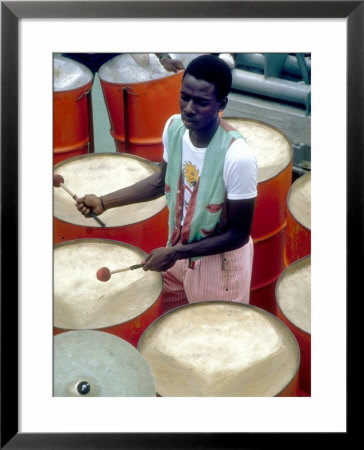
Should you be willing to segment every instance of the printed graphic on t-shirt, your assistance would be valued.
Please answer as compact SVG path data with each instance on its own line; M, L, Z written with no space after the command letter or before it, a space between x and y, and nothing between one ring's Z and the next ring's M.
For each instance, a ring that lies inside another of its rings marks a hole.
M189 161L185 162L183 167L184 171L185 182L193 189L197 183L200 177L199 176L199 170Z
M196 185L200 178L199 173L199 169L197 169L196 165L192 164L190 161L186 161L183 166L184 179L185 189L185 198L184 196L185 204L185 208L189 208L188 207L192 193Z

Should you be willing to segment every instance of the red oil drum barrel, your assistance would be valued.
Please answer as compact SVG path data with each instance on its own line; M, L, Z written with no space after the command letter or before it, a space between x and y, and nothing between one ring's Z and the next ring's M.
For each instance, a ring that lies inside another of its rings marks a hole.
M53 393L55 397L152 397L156 395L155 386L152 374L146 362L135 347L119 337L103 332L91 330L76 330L54 336Z
M92 115L91 92L93 81L93 74L86 66L69 58L56 55L53 60L54 81L53 82L53 136L54 164L71 157L87 153L93 150L93 136Z
M54 249L54 334L72 330L89 329L107 332L117 336L136 346L141 335L152 322L162 314L162 278L161 273L137 269L113 274L109 280L104 282L98 280L96 274L100 268L107 267L111 271L137 264L145 258L146 254L138 248L115 241L98 239L82 239L56 244Z
M176 397L205 397L296 396L298 391L298 373L300 357L297 341L287 326L270 313L250 305L224 301L209 301L181 306L164 314L150 325L139 340L138 348L151 370L155 381L157 395Z
M252 237L259 240L265 239L277 233L286 226L287 212L287 197L292 181L293 150L288 138L278 129L268 124L251 119L239 118L223 118L227 121L243 135L249 145L256 154L258 163L258 191L252 228Z
M163 153L162 133L167 119L174 114L179 113L179 96L183 71L178 73L168 72L163 68L155 54L149 54L149 65L144 68L138 65L130 54L121 54L102 65L98 73L108 111L111 127L111 134L115 141L117 151L130 153L157 162L162 161Z
M253 240L254 244L254 254L252 275L250 295L250 304L264 309L275 315L275 286L278 279L284 268L284 263L283 259L286 237L285 227L276 234L266 239L260 240Z
M288 208L287 215L286 244L284 258L286 267L297 260L311 254L311 173L308 172L297 179L292 185L288 193L287 204Z
M276 302L277 310L276 314L281 320L287 324L296 338L299 345L301 354L300 375L300 390L308 396L311 394L311 256L309 255L296 261L285 269L278 280L276 288Z
M257 196L251 234L254 242L254 256L251 289L251 304L266 309L272 313L275 309L274 286L279 276L284 269L284 254L286 235L285 229L287 224L287 197L292 181L293 150L289 140L280 130L266 123L250 119L240 118L223 118L241 133L257 156L258 168L258 177ZM269 294L269 298L264 297Z
M256 240L254 243L254 257L252 279L251 285L253 289L260 289L277 280L283 269L284 269L283 256L285 245L286 235L285 228L265 240Z
M75 202L67 192L60 187L54 187L54 243L83 238L97 238L117 240L133 245L149 253L152 249L165 246L168 238L168 210L164 196L152 201L110 209L99 216L106 226L102 228L93 218L86 218L75 208ZM88 194L104 195L135 183L157 172L159 168L152 162L136 156L116 153L99 153L84 155L72 158L57 164L54 168L54 173L63 176L65 186L73 193L79 197Z
M265 310L272 314L276 315L276 306L274 302L275 298L275 288L279 277L270 283L259 288L253 289L250 292L250 297L249 304L256 306Z

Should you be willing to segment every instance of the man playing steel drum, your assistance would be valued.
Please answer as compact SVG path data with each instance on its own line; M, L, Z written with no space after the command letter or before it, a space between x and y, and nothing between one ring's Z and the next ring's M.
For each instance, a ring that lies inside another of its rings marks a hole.
M192 60L184 71L180 95L180 114L172 116L166 123L163 134L164 153L160 172L131 186L100 197L89 195L79 198L76 206L86 218L92 210L98 216L108 209L133 203L144 202L165 195L169 211L169 239L166 247L154 249L146 258L144 269L163 272L164 286L163 290L164 312L184 304L212 300L223 300L249 303L249 296L253 257L253 243L250 235L257 192L257 162L256 157L241 134L220 117L227 104L232 80L231 70L223 60L214 55L202 55Z

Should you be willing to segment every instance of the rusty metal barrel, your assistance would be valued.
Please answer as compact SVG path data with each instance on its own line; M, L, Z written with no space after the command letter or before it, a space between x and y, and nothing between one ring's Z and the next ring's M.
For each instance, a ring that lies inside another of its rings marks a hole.
M165 246L168 238L168 210L164 196L151 201L110 209L98 217L107 225L103 227L91 218L86 218L75 208L75 202L65 190L60 187L54 187L54 243L83 238L97 238L117 240L136 246L148 253L155 248ZM148 160L136 156L114 152L116 153L98 153L79 156L61 162L54 167L54 173L63 176L64 184L71 192L80 197L86 194L104 195L117 190L131 185L155 173L159 170L155 164Z
M130 54L119 55L105 63L100 69L98 74L109 116L111 126L110 133L114 139L117 151L137 155L155 162L161 162L163 155L162 135L165 123L170 116L179 112L179 96L183 72L166 72L154 53L146 55L149 61L147 67L141 67Z
M93 74L87 67L76 61L66 57L55 55L53 60L53 153L54 164L71 157L88 153L93 150L93 135L92 114L91 91L93 80Z
M311 256L309 255L294 262L285 269L278 280L276 288L276 315L284 322L285 322L295 336L299 345L301 354L300 375L300 379L299 383L301 391L307 395L311 395Z
M250 298L251 304L265 309L274 314L275 309L275 285L279 276L284 269L284 263L283 259L286 237L287 213L287 196L292 180L293 152L291 144L288 139L280 130L266 123L247 118L223 118L241 133L257 156L258 168L258 191L251 233L254 244L254 257Z
M252 397L275 396L296 396L298 391L298 373L300 357L297 341L287 326L275 316L262 309L249 305L224 301L208 301L181 306L168 312L153 322L143 334L139 341L138 348L151 370L155 381L157 395L176 397Z
M308 172L295 180L290 189L288 194L287 203L288 208L287 213L286 243L284 257L285 265L288 266L299 259L311 254L311 172Z
M54 263L54 335L62 332L86 329L104 331L115 335L136 346L141 335L152 322L162 314L162 277L159 272L145 271L141 268L113 274L107 282L98 281L96 274L101 267L107 267L110 271L141 263L147 254L136 247L116 241L97 239L81 239L57 244L54 247L53 259Z

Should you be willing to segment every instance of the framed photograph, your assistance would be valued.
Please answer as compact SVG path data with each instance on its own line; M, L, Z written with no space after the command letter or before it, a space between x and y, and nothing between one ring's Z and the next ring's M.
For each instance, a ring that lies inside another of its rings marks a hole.
M363 82L364 6L362 1L173 1L135 1L8 1L1 2L1 228L1 448L105 449L110 448L251 448L280 443L310 442L312 432L316 439L334 437L337 442L348 439L347 414L347 301L361 290L356 284L363 274L362 254L363 220ZM306 398L215 398L57 398L52 396L53 306L53 199L51 185L53 173L52 131L53 54L70 52L115 53L145 52L176 53L190 52L273 53L289 52L310 53L312 60L312 258L312 395Z

